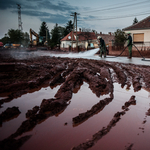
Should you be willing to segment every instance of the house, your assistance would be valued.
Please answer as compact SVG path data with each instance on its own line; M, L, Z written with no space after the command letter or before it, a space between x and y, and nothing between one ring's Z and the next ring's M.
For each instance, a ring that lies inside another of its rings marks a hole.
M147 49L150 45L150 16L148 16L148 17L142 20L137 23L123 29L124 32L126 33L130 32L133 40L133 44L137 45L135 46L147 47Z
M72 31L62 39L61 38L61 42L60 49L66 51L84 51L90 49L92 49L98 47L98 43L96 35L94 32L82 32L80 28L79 32L78 30L77 33Z
M100 34L97 34L97 38L99 36L103 37L102 38L105 42L106 46L108 46L113 45L115 37L110 31L108 34L103 34L101 31Z

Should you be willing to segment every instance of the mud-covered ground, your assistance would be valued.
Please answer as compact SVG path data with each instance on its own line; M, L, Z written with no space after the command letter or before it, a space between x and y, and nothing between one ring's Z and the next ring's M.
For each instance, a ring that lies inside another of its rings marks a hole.
M44 122L48 118L53 116L64 111L70 103L74 93L78 93L80 89L84 82L88 84L91 91L98 97L105 95L109 96L92 105L90 109L83 112L72 118L72 123L74 127L81 124L95 115L101 112L110 103L114 100L114 83L118 83L122 89L126 86L126 90L129 90L132 85L135 93L143 89L150 92L150 66L129 64L125 64L116 62L109 62L105 61L74 58L58 58L45 56L41 57L31 57L28 59L24 59L18 60L11 57L5 57L2 55L0 55L0 91L1 97L6 96L0 99L0 109L6 104L21 96L33 90L38 90L39 87L48 86L52 88L60 86L55 94L54 98L50 97L47 99L41 99L41 104L30 109L26 113L26 119L20 125L18 129L11 134L6 138L0 141L0 146L2 150L14 149L18 149L33 136L31 135L20 136L35 128L39 123ZM130 109L129 109L131 105L136 105L136 95L130 95L130 98L126 100L126 102L122 104L121 111L116 110L116 112L105 127L101 128L88 140L82 141L77 145L72 145L71 149L76 150L80 150L92 148L99 141L108 134L109 134L112 129ZM1 128L4 123L13 119L20 115L21 111L18 107L14 106L8 108L0 114L0 122ZM145 113L145 119L143 119L143 124L147 123L146 117L150 115L150 108ZM134 149L134 143L130 143L124 149ZM67 122L63 124L67 126Z

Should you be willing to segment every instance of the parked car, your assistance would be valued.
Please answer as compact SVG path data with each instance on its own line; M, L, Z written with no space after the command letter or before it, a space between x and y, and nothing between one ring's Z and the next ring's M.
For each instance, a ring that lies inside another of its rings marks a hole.
M4 45L4 48L7 49L13 48L13 44L8 43Z

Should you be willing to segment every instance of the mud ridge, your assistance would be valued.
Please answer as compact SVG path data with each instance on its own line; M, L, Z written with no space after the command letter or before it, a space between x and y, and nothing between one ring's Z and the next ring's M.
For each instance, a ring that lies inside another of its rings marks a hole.
M98 141L99 140L104 136L109 133L112 128L113 127L115 126L118 121L119 123L119 121L121 118L121 116L125 115L125 114L127 110L126 108L125 110L124 110L120 112L115 113L112 119L107 126L108 127L104 127L99 131L92 136L91 140L88 140L87 142L80 144L77 146L72 148L72 150L83 150L83 149L85 150L90 148L94 146ZM130 100L124 104L128 104L125 106L128 107L132 104L135 103L135 96L131 96Z
M54 115L58 114L63 112L69 104L69 102L72 98L73 93L76 92L77 93L84 82L88 83L91 90L97 97L108 94L111 95L107 98L102 100L98 103L94 105L91 109L73 118L73 124L76 125L81 123L98 113L111 102L114 98L114 91L113 82L120 83L122 88L127 85L128 89L132 84L135 91L139 91L142 87L146 90L150 90L150 66L146 66L120 63L95 60L78 59L47 57L40 57L36 58L32 58L27 60L18 60L10 58L8 59L0 58L0 72L1 70L0 79L0 94L5 94L6 98L0 100L0 106L2 107L4 103L12 101L13 99L21 96L33 90L38 90L46 84L52 88L60 84L60 87L56 93L54 98L45 99L41 100L41 106L36 106L31 109L27 111L26 115L27 119L23 122L17 130L5 140L1 141L1 144L9 142L9 140L13 142L16 138L26 132L31 130L39 123ZM109 132L114 125L118 122L128 109L130 105L136 105L135 97L133 95L130 100L124 104L123 108L122 106L123 111L116 113L113 118L108 125L108 126L102 129L97 133L93 135L92 139L87 142L83 143L79 146L73 148L76 149L86 149L92 146L100 139Z

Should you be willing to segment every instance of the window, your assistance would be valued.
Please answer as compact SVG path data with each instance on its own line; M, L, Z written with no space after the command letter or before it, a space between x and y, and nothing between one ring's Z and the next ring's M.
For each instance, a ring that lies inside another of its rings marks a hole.
M133 42L136 43L144 43L144 33L141 33L137 34L133 34Z

